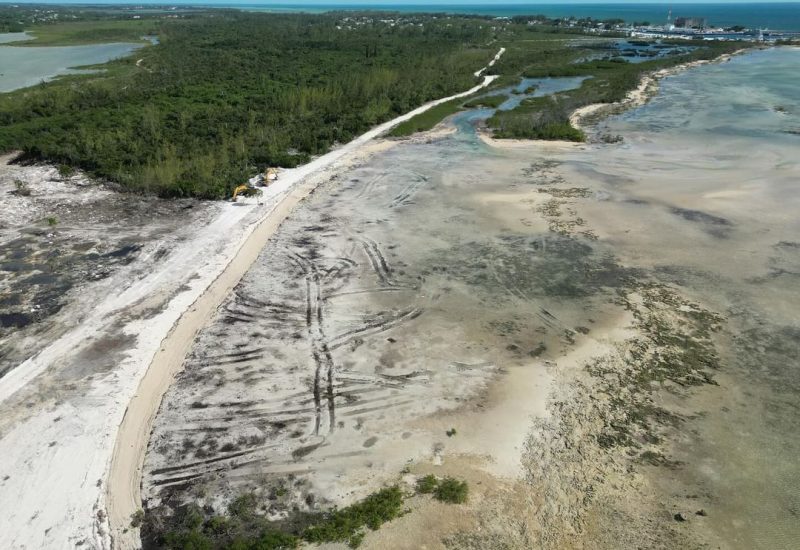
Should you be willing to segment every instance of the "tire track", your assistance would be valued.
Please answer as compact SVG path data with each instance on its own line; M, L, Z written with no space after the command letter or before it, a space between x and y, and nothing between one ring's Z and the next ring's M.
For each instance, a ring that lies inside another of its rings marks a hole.
M372 178L365 184L361 188L355 196L350 201L355 201L363 197L372 193L378 182L388 175L384 172Z
M392 271L379 246L375 241L365 237L359 237L362 247L371 266L375 272L382 286L396 286L392 279Z
M296 253L290 253L290 256L305 274L306 284L306 321L315 367L312 388L314 399L315 411L314 434L319 436L322 425L323 413L323 392L327 402L328 428L329 434L335 430L335 412L334 385L335 364L329 348L324 328L324 311L322 293L321 274L315 263Z
M407 186L397 195L393 199L389 204L389 208L396 208L413 204L412 198L425 183L429 181L428 177L423 175L415 174L416 180Z
M351 290L352 291L344 291L327 295L324 299L326 302L338 297L362 294L367 294L385 292L415 291L419 289L417 287L395 286L388 286L390 287L367 288Z
M390 329L406 321L412 320L418 317L424 312L423 308L410 308L391 315L387 315L368 322L358 328L343 332L330 339L330 349L333 350L337 349L353 340L355 337L376 334Z

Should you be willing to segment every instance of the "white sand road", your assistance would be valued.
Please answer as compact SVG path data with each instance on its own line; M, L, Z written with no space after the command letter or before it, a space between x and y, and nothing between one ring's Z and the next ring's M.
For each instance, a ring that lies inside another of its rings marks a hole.
M498 77L486 75L482 83L463 93L437 100L373 129L349 143L301 167L283 172L279 181L269 187L259 205L254 199L222 206L217 217L170 253L154 270L103 298L95 309L76 326L0 379L0 407L26 407L26 414L0 434L0 549L138 547L139 541L135 530L127 529L131 514L140 507L139 491L141 467L153 418L174 374L178 371L194 336L255 259L272 232L306 194L331 170L367 151L365 146L401 122L444 102L477 92ZM101 334L121 334L132 337L134 342L113 370L87 378L87 388L76 398L57 400L46 406L17 402L30 386L58 387L57 366L80 353ZM499 60L506 49L501 48L487 68ZM155 313L144 307L152 302L160 306Z

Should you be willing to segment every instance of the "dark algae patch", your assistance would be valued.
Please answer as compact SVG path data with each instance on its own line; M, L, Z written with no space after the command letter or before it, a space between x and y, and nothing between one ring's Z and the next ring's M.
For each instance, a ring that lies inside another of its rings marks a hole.
M569 298L588 297L603 289L619 288L629 283L639 271L620 266L612 257L596 251L588 244L576 238L553 233L539 238L520 235L502 235L491 244L482 242L468 242L437 254L437 261L449 265L448 274L469 284L481 287L493 294L504 294L526 299L532 299L545 296ZM451 257L460 261L450 261Z
M622 297L622 303L633 314L635 325L639 330L638 336L626 342L624 359L626 367L622 369L610 369L601 361L588 366L588 370L608 394L612 411L621 413L619 418L607 422L597 439L602 447L624 446L645 449L642 457L652 463L658 452L648 449L647 445L660 443L665 428L675 428L685 420L681 416L655 403L655 392L661 389L676 393L694 386L716 384L713 373L721 367L712 336L722 328L722 317L685 300L672 288L656 283L645 283L635 292ZM667 463L662 457L656 462Z

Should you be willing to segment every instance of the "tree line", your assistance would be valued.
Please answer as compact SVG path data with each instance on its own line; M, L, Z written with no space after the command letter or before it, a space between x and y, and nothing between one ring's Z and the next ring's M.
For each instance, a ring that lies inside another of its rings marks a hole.
M480 20L463 19L444 21L429 19L422 25L373 24L342 30L335 15L285 15L244 13L219 10L181 21L162 20L158 25L159 44L136 52L135 57L110 63L106 74L69 78L0 96L0 150L22 150L29 159L71 165L119 183L125 189L168 196L222 197L254 173L268 166L293 167L329 150L334 144L347 142L370 127L412 109L428 101L470 88L478 80L471 74L493 56L490 31Z

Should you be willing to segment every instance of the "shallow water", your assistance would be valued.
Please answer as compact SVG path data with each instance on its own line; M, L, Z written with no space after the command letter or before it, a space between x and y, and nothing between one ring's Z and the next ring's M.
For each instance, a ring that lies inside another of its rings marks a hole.
M0 33L0 44L2 44L20 41L32 39L34 37L27 33L24 32L20 33Z
M482 388L503 388L509 372L543 372L584 340L604 341L604 327L618 320L616 297L636 276L661 281L728 318L717 342L723 365L713 386L657 397L681 409L686 419L668 451L678 467L643 467L659 516L638 518L650 537L665 525L669 535L727 548L791 548L798 540L798 414L800 334L796 312L800 256L798 136L785 132L798 123L795 75L800 74L800 50L783 49L754 53L721 66L706 66L666 80L652 104L606 122L606 130L626 135L624 145L494 150L479 140L472 125L493 113L487 108L454 115L455 134L429 143L403 143L328 181L295 210L214 320L199 336L183 374L165 396L148 452L144 486L149 497L197 498L195 488L209 486L212 504L242 488L262 490L293 471L299 497L311 493L341 504L392 476L406 460L423 461L493 447L518 446L502 456L518 457L519 440L509 442L510 425L526 430L532 409L493 426ZM635 539L635 528L615 516L616 528ZM529 379L531 398L521 400L530 407L542 394ZM691 520L679 524L671 518L676 511L688 511ZM596 547L642 547L642 543L605 544ZM454 412L476 405L474 417ZM442 435L457 426L458 439ZM673 539L655 539L666 548Z
M74 68L104 63L114 59L124 57L141 48L142 44L126 43L112 43L74 46L36 47L0 46L0 93L35 85L62 75L89 73L93 71ZM14 34L8 42L25 35ZM0 42L4 35L0 35Z
M800 223L796 214L800 205L800 135L793 133L800 129L800 48L783 48L760 51L740 56L727 63L696 68L664 80L659 94L647 105L605 121L603 130L626 137L622 146L594 148L564 156L570 181L583 181L607 190L609 201L584 215L625 262L649 267L664 280L682 288L727 317L729 324L718 345L725 366L718 377L719 387L698 393L690 402L701 417L675 446L674 456L686 464L680 469L653 473L666 493L708 495L714 509L695 527L726 548L796 548L800 542L800 465L800 439L798 401L800 394L800 317Z
M607 121L606 126L612 131L623 133L633 141L643 139L645 133L656 132L659 140L688 139L702 141L712 136L728 138L748 138L760 145L797 146L798 138L785 132L800 129L800 73L799 68L800 48L787 48L758 51L733 58L730 62L697 68L663 81L660 93L647 105Z
M688 53L696 49L696 47L690 46L680 46L672 44L664 44L660 40L648 43L637 43L636 41L622 40L611 42L607 42L602 45L596 46L596 52L580 59L579 62L583 62L598 59L603 59L622 58L631 63L641 63L655 59L684 54Z
M241 489L258 491L286 482L286 473L293 472L296 493L275 503L278 508L307 507L306 495L341 504L368 493L401 470L408 461L426 462L462 453L483 456L490 441L493 458L485 468L511 478L521 472L519 453L529 430L529 416L543 414L548 361L564 357L577 330L602 332L609 299L605 289L620 284L622 273L589 245L551 233L534 208L544 198L533 188L540 175L524 172L531 161L497 155L476 138L467 119L457 118L466 131L432 143L404 143L371 158L366 164L339 172L292 212L210 325L202 331L180 377L165 396L148 450L144 487L150 506L162 499L191 497L196 487L207 485L212 505ZM507 203L517 195L531 202L509 218ZM548 87L575 86L576 79L546 82ZM512 393L516 399L496 399Z
M509 98L497 108L501 110L510 110L516 108L525 99L545 96L578 88L588 77L547 77L545 78L522 78L518 84L493 90L477 97L481 98L499 95L505 95ZM482 108L467 111L455 120L488 118L494 113L494 109ZM532 87L533 91L527 91Z
M434 148L442 160L466 154L482 163L476 174L488 174L502 182L521 160L562 162L557 171L572 185L588 188L597 200L584 203L577 212L600 237L597 247L605 247L625 266L640 269L725 316L728 323L716 342L724 366L717 376L719 386L701 390L679 406L696 418L672 444L672 458L684 464L677 468L655 468L648 474L666 504L691 513L702 507L708 516L693 516L689 529L708 544L730 548L796 548L800 543L800 465L799 399L800 395L800 319L797 313L800 302L800 192L800 47L759 50L724 63L701 66L662 81L660 93L646 105L603 122L604 132L624 135L624 144L566 150L496 151L481 144L471 126L492 113L489 108L460 113L452 119L459 132ZM524 209L506 205L503 215L510 228Z

